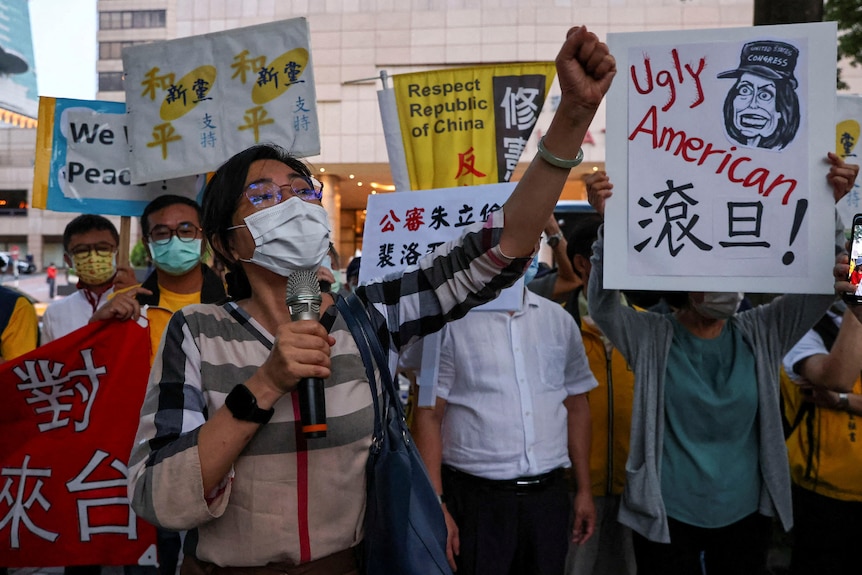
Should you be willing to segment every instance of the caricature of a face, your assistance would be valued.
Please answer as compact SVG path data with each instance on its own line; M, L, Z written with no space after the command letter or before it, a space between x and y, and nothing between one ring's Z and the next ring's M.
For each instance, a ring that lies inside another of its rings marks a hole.
M743 135L749 138L766 137L772 134L776 129L781 115L776 109L776 87L774 81L759 75L748 73L743 73L738 80L735 88L736 94L733 100L733 120L736 127Z

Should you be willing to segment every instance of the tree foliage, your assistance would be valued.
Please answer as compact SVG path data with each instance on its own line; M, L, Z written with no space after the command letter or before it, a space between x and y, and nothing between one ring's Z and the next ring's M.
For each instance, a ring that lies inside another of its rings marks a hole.
M838 29L838 59L847 58L852 67L862 65L862 0L826 0L824 8L824 21L836 21ZM841 78L841 71L839 67L838 74L838 89L844 89L848 88Z
M138 240L134 247L132 249L129 256L130 262L133 267L140 268L144 268L149 264L147 251L141 240Z
M776 25L823 21L824 9L823 0L754 0L754 25Z

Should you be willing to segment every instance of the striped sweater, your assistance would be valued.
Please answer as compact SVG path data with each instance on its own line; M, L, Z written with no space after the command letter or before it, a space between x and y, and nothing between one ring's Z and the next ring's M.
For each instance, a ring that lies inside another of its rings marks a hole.
M222 404L234 385L246 381L267 358L274 337L231 302L223 306L195 304L173 315L155 360L130 461L129 496L138 515L166 529L199 529L197 558L224 566L258 566L273 562L305 563L351 547L362 541L365 500L365 471L373 420L370 388L359 353L344 321L332 305L320 320L337 341L332 350L332 376L325 383L328 437L306 442L298 429L299 413L296 393L286 395L276 404L273 419L259 430L236 461L222 491L208 499L203 492L197 444L197 430ZM506 258L497 248L504 218L500 210L485 223L470 228L460 239L444 245L407 269L359 288L356 295L363 301L394 368L400 348L466 314L469 309L491 299L520 276L529 260Z

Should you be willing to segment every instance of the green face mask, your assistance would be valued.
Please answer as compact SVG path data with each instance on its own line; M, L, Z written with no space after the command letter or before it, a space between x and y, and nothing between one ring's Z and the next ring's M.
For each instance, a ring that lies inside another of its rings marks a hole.
M148 244L154 264L160 270L171 275L179 276L188 272L200 263L201 253L201 239L194 239L190 241L183 241L174 235L167 244L159 244L152 242Z
M335 281L330 287L330 291L335 292L339 292L343 284L341 277L341 271L334 269L332 264L331 257L327 255L321 264L321 267L325 267L329 269L332 273Z

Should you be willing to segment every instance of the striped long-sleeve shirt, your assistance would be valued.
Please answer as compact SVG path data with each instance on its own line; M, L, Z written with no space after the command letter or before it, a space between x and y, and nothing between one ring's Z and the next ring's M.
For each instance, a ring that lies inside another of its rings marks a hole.
M173 315L155 360L130 461L129 495L136 513L152 523L170 529L199 528L198 558L225 566L255 566L275 562L304 563L351 547L362 541L365 504L365 470L373 422L370 387L356 345L335 306L330 306L320 321L337 340L332 350L332 376L325 381L328 437L307 442L298 428L300 418L296 393L287 394L276 403L272 421L261 427L236 461L220 492L204 494L198 452L198 428L220 407L234 386L247 380L267 358L274 338L234 303L223 305L191 305ZM400 348L466 314L469 309L491 299L520 276L529 260L505 258L498 247L504 214L499 210L485 223L472 227L458 240L445 244L404 271L360 287L356 293L365 305L394 367Z

